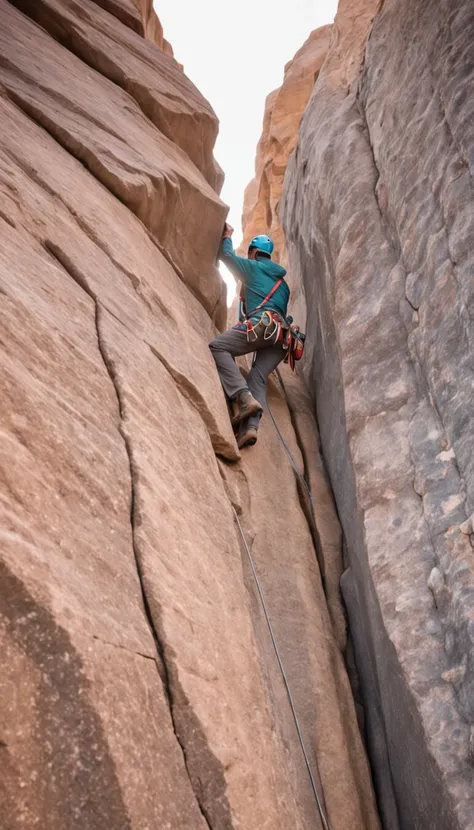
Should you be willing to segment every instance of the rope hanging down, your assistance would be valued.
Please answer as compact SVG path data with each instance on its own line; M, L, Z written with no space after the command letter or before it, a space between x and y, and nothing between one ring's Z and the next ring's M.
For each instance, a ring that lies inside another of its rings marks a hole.
M279 438L282 443L287 454L293 469L296 475L300 481L306 492L310 502L312 514L312 518L315 526L316 526L315 508L312 492L306 479L301 473L291 452L281 432L268 404L267 402L266 407ZM277 377L284 397L287 401L287 395L280 372L278 368L274 371Z
M266 606L262 589L256 570L248 543L238 515L233 505L231 504L234 515L250 565L261 603L275 653L286 690L299 741L310 780L312 789L316 802L321 820L324 830L330 830L313 775L304 742L302 733L290 688L278 647L273 629Z
M300 481L305 490L310 501L312 512L312 517L315 525L316 525L314 501L311 490L305 478L301 473L291 452L280 430L267 401L265 406L272 421L278 436L288 456L291 465L297 477ZM274 371L277 377L284 397L286 400L286 392L280 372L279 372L278 368ZM258 373L264 384L267 382L257 367L256 367Z
M310 507L312 525L317 534L317 527L315 505L311 489L305 477L300 471L292 453L278 425L267 401L265 407L273 423L276 432L285 450L291 465L296 476L305 491L308 498ZM326 595L326 582L324 562L320 556L315 542L314 541L323 586L323 590ZM283 396L289 408L289 404L285 387L278 367L275 371L281 390ZM257 367L257 371L264 382L262 374Z

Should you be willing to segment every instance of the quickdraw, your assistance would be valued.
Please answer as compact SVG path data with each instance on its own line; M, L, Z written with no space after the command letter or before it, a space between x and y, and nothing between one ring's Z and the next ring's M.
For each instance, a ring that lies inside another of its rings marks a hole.
M304 352L305 334L299 330L299 326L295 325L291 325L285 333L283 348L287 349L287 353L284 362L289 364L291 369L295 371L295 363L301 359Z
M259 326L264 326L264 341L272 340L273 344L283 341L284 324L283 320L277 313L270 310L263 310L260 318L253 324L251 319L245 320L243 324L246 329L248 343L252 341L252 335L254 340L258 339L259 334L257 330Z

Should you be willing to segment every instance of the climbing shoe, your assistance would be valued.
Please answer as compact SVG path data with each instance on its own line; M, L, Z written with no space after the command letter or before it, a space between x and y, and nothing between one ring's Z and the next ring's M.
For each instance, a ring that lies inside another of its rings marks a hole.
M248 446L253 446L257 442L257 438L258 434L257 428L253 427L247 427L238 434L237 439L238 448L241 449Z
M239 392L233 402L233 411L232 424L234 427L247 418L263 411L263 408L257 400L252 395L248 389Z

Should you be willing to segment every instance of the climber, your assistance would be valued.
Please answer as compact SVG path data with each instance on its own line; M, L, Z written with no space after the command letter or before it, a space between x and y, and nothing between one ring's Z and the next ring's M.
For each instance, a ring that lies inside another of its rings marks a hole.
M249 244L248 259L235 254L231 239L233 229L226 223L219 251L218 257L242 285L241 304L243 312L239 314L239 323L213 340L209 345L217 366L223 388L232 405L233 414L232 423L236 431L239 448L255 444L260 420L266 400L266 388L268 376L286 356L287 352L282 344L283 332L289 328L286 318L290 291L284 279L286 273L285 269L270 259L274 246L270 237L263 235L256 236ZM256 353L253 365L246 382L234 358L252 352Z

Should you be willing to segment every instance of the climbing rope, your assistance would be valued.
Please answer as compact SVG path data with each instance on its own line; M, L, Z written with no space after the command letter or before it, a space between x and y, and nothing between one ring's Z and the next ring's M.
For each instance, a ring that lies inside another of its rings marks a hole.
M235 507L231 504L234 515L250 565L261 603L275 653L283 680L302 752L321 820L324 830L330 830L316 785L310 764L297 714L289 684L280 654L271 622L267 609L263 593L250 550L244 531Z
M290 450L281 432L268 404L267 402L266 407L277 433L284 447L294 471L306 492L310 502L313 521L316 526L315 511L315 506L312 493L304 475L302 475ZM278 369L276 369L275 373L277 377L283 394L286 400L286 392L281 375Z
M303 737L291 691L280 654L265 602L263 593L247 540L237 513L233 505L232 507L234 515L250 565L261 603L273 646L285 687L302 752L321 820L324 830L331 830L318 792L305 746ZM301 473L284 437L281 432L267 402L266 407L279 438L286 452L293 470L307 493L310 502L313 522L316 528L315 509L314 501L311 490L305 478ZM276 373L283 393L286 396L281 376L277 368ZM259 371L260 376L264 379Z
M286 691L308 774L322 824L324 830L331 830L317 789L305 745L291 691L280 654L260 583L246 537L237 513L233 505L231 505L234 515L250 565L261 603L267 625ZM315 507L312 492L306 479L302 474L267 402L266 408L279 438L285 450L295 474L302 485L309 499L313 523L316 529ZM286 392L280 372L277 368L275 371L283 394L286 400ZM265 385L265 379L257 367L256 368Z

